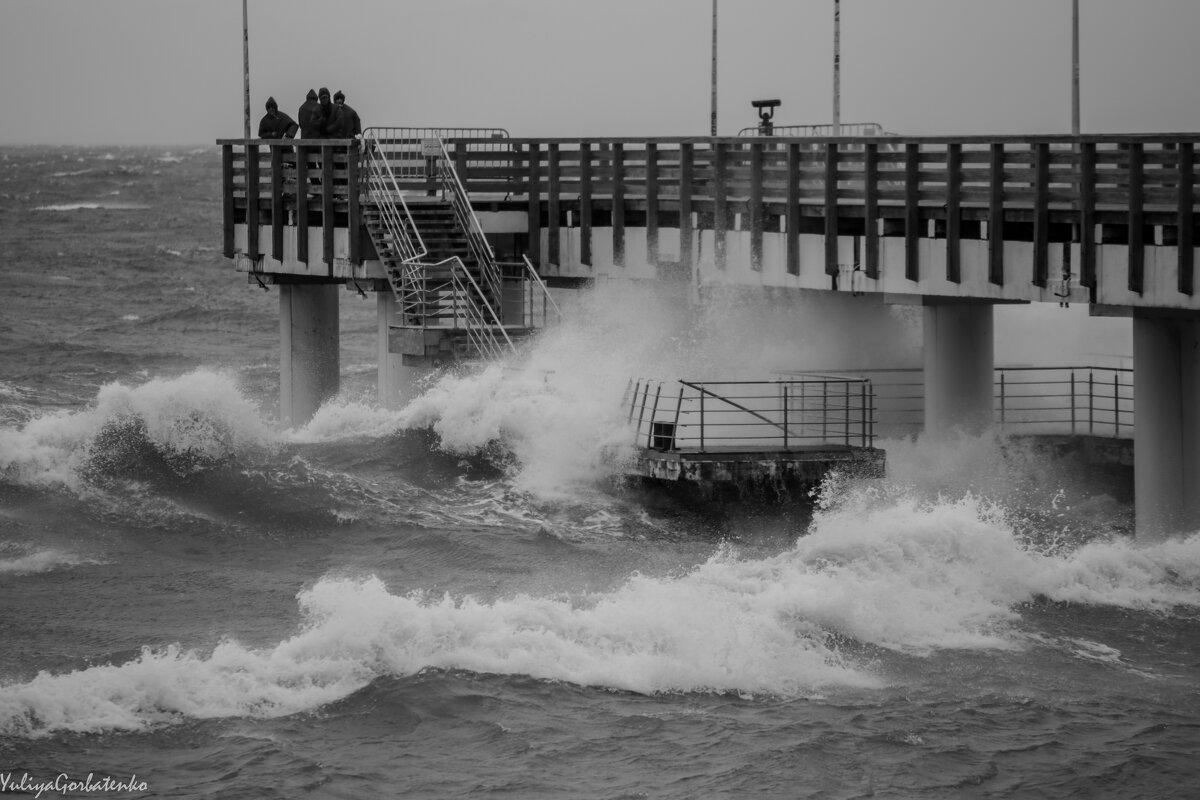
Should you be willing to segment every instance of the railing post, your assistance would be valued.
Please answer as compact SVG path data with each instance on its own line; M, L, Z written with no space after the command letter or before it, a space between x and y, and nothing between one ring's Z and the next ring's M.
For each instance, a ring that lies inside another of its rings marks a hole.
M637 427L637 432L640 434L642 422L643 422L646 403L648 396L649 386L649 382L648 380L644 390L641 405L639 412Z
M1093 371L1089 369L1088 382L1088 391L1089 399L1088 408L1089 424L1088 429L1089 435L1094 434L1094 378Z
M614 142L611 149L612 157L611 161L612 179L612 208L611 212L612 226L612 261L614 266L621 267L625 266L625 180L624 145L620 142Z
M699 392L699 400L700 434L699 438L700 442L700 451L705 452L705 393L702 388Z
M720 270L724 270L726 266L726 236L728 221L727 182L726 169L726 154L728 145L720 142L714 142L712 157L714 196L714 221L713 226L715 267Z
M357 266L362 264L362 257L359 233L361 221L360 192L360 156L357 143L352 143L347 150L348 212L348 254L350 262Z
M691 142L682 142L680 146L679 211L679 259L681 264L690 269L692 267L693 253L692 196L693 187L694 147Z
M673 424L673 429L675 438L674 442L675 448L673 449L678 449L679 420L680 416L683 397L683 385L680 384Z
M1006 422L1006 374L1004 370L1000 370L1000 420L1002 429Z
M260 200L259 149L257 145L247 144L245 148L246 207L247 243L247 255L252 259L257 260L261 254L259 244L259 204Z
M860 409L861 431L861 437L860 446L868 446L867 441L867 384L865 381L860 384Z
M789 445L788 438L788 383L782 383L782 397L783 443L784 450L787 450Z
M1129 290L1141 295L1144 287L1144 264L1145 260L1144 239L1144 150L1142 142L1134 142L1129 145L1128 156L1129 161L1128 174L1128 213L1127 220L1128 262L1129 266L1128 285Z
M1070 375L1070 384L1071 400L1070 407L1071 429L1071 434L1074 435L1076 427L1076 411L1075 394L1076 390L1075 381L1075 370L1072 368Z
M1114 372L1113 382L1114 390L1113 394L1114 402L1114 438L1119 438L1120 424L1119 386L1119 374Z
M233 146L225 143L222 147L223 216L223 253L226 258L233 258L235 254L234 221L234 185Z
M843 381L844 393L843 407L844 427L844 444L849 447L850 441L850 435L851 425L849 409L850 391L850 382L848 380Z
M994 143L990 145L989 200L988 231L989 282L996 285L1004 285L1004 147L1004 143Z
M655 400L651 412L651 416L649 422L647 434L647 448L650 449L653 445L653 439L655 419L656 415L662 387L660 383L656 390Z
M864 271L867 278L874 279L879 278L879 217L878 202L879 198L878 175L878 144L870 143L865 146L864 159L864 220L865 234Z
M962 175L962 144L952 143L947 146L946 161L947 174L946 181L947 196L946 211L946 277L949 282L961 283L961 197Z
M750 268L755 271L763 271L763 239L764 217L763 194L763 144L757 140L750 144L750 189L749 208L750 246Z
M533 264L539 267L542 265L541 243L540 176L540 157L539 144L535 142L529 142L526 147L528 159L527 172L527 210L528 254Z
M822 380L822 410L821 414L822 420L822 442L828 441L828 413L829 409L828 396L828 380Z
M798 142L787 143L787 163L786 238L786 272L790 275L800 275L800 242L799 238L800 218L799 174L800 155Z
M646 212L647 262L652 265L657 265L658 261L659 212L658 161L657 143L647 142L645 146L646 202Z
M1035 164L1034 207L1033 214L1034 234L1034 267L1032 284L1045 289L1048 281L1049 263L1048 251L1049 241L1049 184L1050 180L1049 159L1049 144L1044 141L1034 144Z
M825 145L824 208L824 249L825 271L835 282L839 273L838 228L838 193L837 178L839 151L837 144L832 142Z
M1195 193L1193 184L1194 162L1194 143L1181 141L1177 155L1179 176L1177 210L1177 249L1179 261L1177 287L1179 292L1186 295L1192 295L1194 286L1194 210L1193 206Z
M591 143L581 141L579 145L580 179L579 199L580 207L580 264L587 266L592 266L591 240L592 226L592 176Z
M919 250L919 242L922 235L919 204L920 184L920 143L910 142L905 144L905 278L914 281L920 280Z
M559 145L555 143L548 143L548 226L547 259L550 264L561 266L560 219L561 212L560 203L560 184Z

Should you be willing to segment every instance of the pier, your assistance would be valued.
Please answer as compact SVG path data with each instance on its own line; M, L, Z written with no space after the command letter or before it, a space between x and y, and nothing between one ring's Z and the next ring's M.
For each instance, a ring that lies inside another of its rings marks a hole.
M224 253L255 283L281 287L282 417L301 423L336 389L336 305L327 299L341 285L378 294L380 400L394 404L413 373L453 359L495 357L558 315L547 287L579 285L600 277L675 282L693 287L726 286L829 292L923 307L922 432L935 437L956 429L983 431L995 425L992 307L1001 303L1087 303L1093 314L1132 317L1136 416L1135 501L1140 539L1200 528L1200 299L1195 292L1195 146L1200 134L1162 134L1010 137L797 136L565 139L512 138L502 129L374 128L361 141L279 142L237 139L219 141L223 155Z

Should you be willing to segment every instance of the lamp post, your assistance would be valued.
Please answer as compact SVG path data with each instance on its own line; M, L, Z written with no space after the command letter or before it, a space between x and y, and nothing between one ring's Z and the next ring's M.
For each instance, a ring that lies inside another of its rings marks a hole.
M243 32L243 60L244 82L244 132L246 140L250 139L251 130L250 93L249 71L248 26L247 0L242 0Z
M1080 78L1079 55L1079 0L1072 0L1072 135L1080 135Z
M712 0L712 29L711 36L712 40L711 73L711 106L710 135L716 138L717 132L717 43L718 39L717 30L717 0Z
M834 0L833 61L833 110L832 123L834 136L840 136L840 0Z

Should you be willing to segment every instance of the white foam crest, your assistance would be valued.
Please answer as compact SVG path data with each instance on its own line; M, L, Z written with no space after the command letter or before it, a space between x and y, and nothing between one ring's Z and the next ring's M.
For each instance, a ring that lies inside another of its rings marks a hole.
M855 499L816 513L808 535L798 540L793 552L783 557L794 557L809 565L824 584L819 604L805 610L820 623L857 639L897 650L926 651L936 648L982 648L1014 646L1007 625L1018 617L1012 607L1033 597L1037 576L1046 557L1023 548L997 507L971 495L955 500L925 501L908 492L879 498L864 490Z
M1038 591L1053 600L1098 605L1114 606L1137 610L1168 611L1177 606L1200 609L1200 532L1190 536L1143 544L1131 539L1122 538L1088 543L1074 551L1050 562L1047 569L1039 576Z
M311 419L301 427L285 431L283 437L289 442L301 444L327 442L353 438L376 438L383 434L400 428L399 412L381 408L358 401L333 400L321 406Z
M280 716L312 708L342 698L370 680L362 664L333 653L297 661L277 651L255 652L230 641L218 645L208 657L172 646L157 650L145 648L137 659L123 664L97 666L64 674L40 673L28 683L0 687L0 734L41 736L54 731L142 730L178 720L182 716L201 719L235 716Z
M114 382L101 387L94 402L81 411L60 410L35 418L18 428L0 428L0 473L30 485L79 487L79 469L88 458L91 442L110 424L135 419L143 425L147 439L161 450L210 458L218 458L247 449L272 446L278 439L263 421L257 406L242 394L232 376L207 370L198 370L176 378L152 380L137 387Z
M380 675L409 676L427 668L462 669L485 673L516 674L635 691L727 691L795 694L831 686L875 686L879 679L850 665L824 643L824 633L790 614L787 591L748 591L745 582L722 580L722 569L712 568L673 578L636 577L607 594L553 597L517 596L488 602L472 597L394 595L377 579L324 579L298 597L306 622L301 632L269 649L255 650L224 641L207 656L175 646L144 652L126 664L98 666L58 675L43 672L28 682L0 687L0 734L37 736L54 731L140 730L184 717L275 716L310 709L348 695Z
M68 568L85 564L96 564L101 562L73 553L52 548L47 548L24 553L16 556L0 558L0 575L10 575L14 576L44 573L63 568Z

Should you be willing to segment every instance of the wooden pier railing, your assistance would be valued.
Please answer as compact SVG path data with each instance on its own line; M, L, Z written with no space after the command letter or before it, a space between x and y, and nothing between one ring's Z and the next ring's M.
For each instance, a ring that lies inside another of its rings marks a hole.
M612 228L614 263L623 263L625 227L645 227L652 258L662 228L678 229L681 261L689 260L698 230L713 230L717 268L725 267L725 234L734 228L735 214L750 235L752 268L761 269L763 231L784 232L787 272L799 274L800 233L825 234L825 273L838 273L837 235L861 236L867 277L875 277L881 237L904 237L906 278L921 280L920 238L946 239L945 279L960 281L959 240L988 239L989 281L1003 286L1005 241L1033 242L1035 285L1050 281L1049 243L1074 241L1080 244L1079 272L1083 286L1096 286L1096 245L1129 244L1128 289L1141 292L1145 244L1179 245L1178 291L1190 296L1194 289L1193 253L1197 207L1195 149L1200 133L1173 134L1006 137L896 137L786 138L782 137L546 139L453 139L452 157L462 183L476 202L503 203L527 210L531 234L547 228L548 260L560 264L561 231L568 223L581 229L579 261L591 265L591 229ZM326 230L326 260L332 259L330 225L358 226L357 162L353 142L321 142L319 195L300 202L288 174L301 185L301 144L223 139L226 253L232 255L232 225L250 218L272 226L272 252L279 252L280 209L306 208L297 219L319 219ZM425 192L428 182L418 175L400 181L402 191ZM540 235L529 236L530 258L540 264ZM363 257L352 234L352 262ZM295 153L295 172L288 173L288 153ZM252 257L261 243L251 242Z

